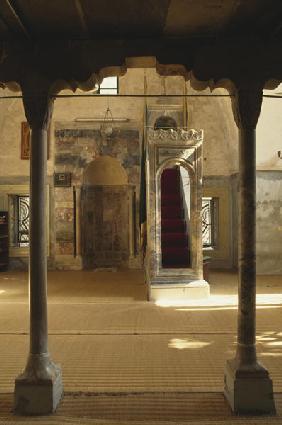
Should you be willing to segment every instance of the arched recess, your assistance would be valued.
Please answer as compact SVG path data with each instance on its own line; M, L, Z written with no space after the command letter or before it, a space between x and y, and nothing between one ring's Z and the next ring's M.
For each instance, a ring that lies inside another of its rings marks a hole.
M197 202L196 179L195 171L191 163L187 160L179 158L169 158L161 163L157 170L156 175L156 221L159 225L156 226L156 250L158 267L159 271L162 267L161 236L161 219L162 221L161 212L161 177L164 170L176 166L183 167L188 173L191 184L190 205L191 215L190 224L194 228L195 232L193 233L198 234L200 223L198 219ZM199 261L198 257L197 242L195 238L191 238L189 241L189 245L191 246L191 254L190 267L187 267L192 270L197 270Z
M105 185L103 186L112 185L128 185L128 178L127 174L125 170L120 163L116 158L105 155L106 156L101 156L89 163L86 169L85 168L83 179L84 185Z
M109 156L101 156L90 163L84 171L82 192L81 209L82 258L84 268L89 269L105 267L111 267L128 266L130 251L130 228L129 201L130 197L127 173L117 159Z
M154 130L163 129L177 129L177 125L176 121L173 117L166 115L160 115L156 120L154 124Z

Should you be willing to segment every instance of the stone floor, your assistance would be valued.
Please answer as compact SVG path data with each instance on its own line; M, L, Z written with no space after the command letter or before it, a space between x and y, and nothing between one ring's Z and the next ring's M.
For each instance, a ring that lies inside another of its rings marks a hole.
M65 393L63 401L55 414L49 417L33 418L14 417L12 413L14 379L24 366L28 349L28 306L27 299L28 283L26 273L0 273L0 423L7 424L136 424L152 425L217 424L282 424L282 276L258 277L258 300L257 321L258 351L261 360L269 370L273 379L278 416L269 417L237 417L232 414L222 395L224 362L234 354L236 335L237 276L233 273L213 272L210 279L211 289L211 299L198 303L192 302L185 305L157 305L146 302L146 291L141 272L49 272L49 313L50 351L54 360L62 365Z

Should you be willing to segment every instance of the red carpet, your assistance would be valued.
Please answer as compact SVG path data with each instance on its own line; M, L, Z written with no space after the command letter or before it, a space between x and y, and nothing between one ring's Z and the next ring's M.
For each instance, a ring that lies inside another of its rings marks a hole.
M188 237L186 229L186 223L184 218L183 201L180 189L180 168L164 169L161 178L161 214L162 218L161 223L161 230L162 260L162 264L164 268L189 267L189 256Z

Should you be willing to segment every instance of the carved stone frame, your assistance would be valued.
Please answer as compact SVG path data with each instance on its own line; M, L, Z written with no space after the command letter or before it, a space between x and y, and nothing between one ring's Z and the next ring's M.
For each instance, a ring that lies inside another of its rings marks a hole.
M203 279L202 252L202 239L201 216L202 192L202 150L203 132L192 130L186 131L181 129L177 130L155 130L149 129L147 136L148 155L147 156L147 229L148 241L146 259L146 270L147 280L150 284L167 283L188 283L192 281ZM182 166L188 171L191 185L191 245L192 263L190 268L163 268L161 256L161 173L166 167L176 165Z

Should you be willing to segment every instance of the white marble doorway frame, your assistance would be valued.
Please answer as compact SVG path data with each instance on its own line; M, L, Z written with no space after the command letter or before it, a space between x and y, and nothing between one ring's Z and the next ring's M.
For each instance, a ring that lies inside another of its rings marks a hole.
M202 244L201 210L202 200L202 153L203 131L178 129L158 130L149 129L147 136L147 146L148 152L146 164L147 178L147 230L148 240L145 267L150 299L156 301L163 297L174 298L201 297L209 295L209 284L203 280ZM162 268L161 255L161 173L167 166L181 165L188 171L191 182L191 204L192 222L191 226L192 234L192 265L188 268Z

